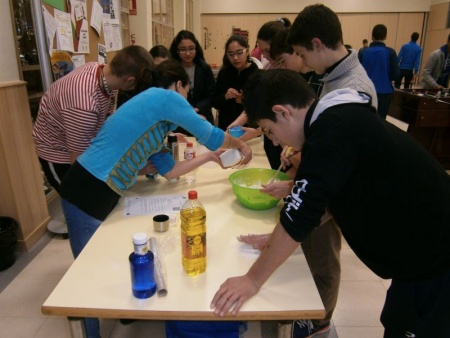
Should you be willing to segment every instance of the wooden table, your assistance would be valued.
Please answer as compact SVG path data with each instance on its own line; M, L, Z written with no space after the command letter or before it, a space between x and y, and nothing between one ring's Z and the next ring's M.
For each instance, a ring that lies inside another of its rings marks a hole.
M271 232L277 221L282 202L270 210L260 211L246 209L235 198L227 177L235 170L223 170L216 164L208 163L197 170L197 181L192 184L185 183L181 177L177 183L171 183L161 177L153 181L142 178L127 192L125 196L139 196L181 194L187 195L188 190L195 189L207 212L207 271L197 277L190 277L185 274L181 264L179 223L170 227L168 232L160 234L153 231L152 215L136 216L124 216L124 197L97 231L43 305L42 310L43 314L70 317L124 318L166 320L279 320L324 318L324 308L304 257L300 249L285 262L268 280L257 295L246 302L236 317L229 316L222 318L215 316L210 308L210 302L221 284L229 277L245 274L257 257L257 253L237 242L236 237L241 234ZM157 238L167 275L168 295L164 297L155 296L144 300L132 297L128 257L132 250L132 234L141 231ZM249 167L269 167L260 139L251 141L254 158Z
M394 93L388 114L404 122L409 124L408 132L420 143L442 164L445 169L450 169L450 95L443 93L440 97L436 97L438 89L424 89L402 90L396 89Z

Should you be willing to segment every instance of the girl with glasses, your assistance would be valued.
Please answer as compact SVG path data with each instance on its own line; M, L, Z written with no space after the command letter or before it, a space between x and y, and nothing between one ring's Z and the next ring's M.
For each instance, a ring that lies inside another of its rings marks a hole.
M188 96L188 101L199 115L213 124L211 99L214 92L215 84L214 76L211 68L204 59L203 51L198 41L193 33L189 31L183 30L177 34L172 43L169 50L172 58L181 63L189 77L190 90ZM182 130L176 130L179 132L186 132Z
M227 41L225 45L225 51L223 59L223 65L218 75L215 92L213 98L213 107L219 110L218 119L218 127L224 130L243 112L242 97L242 90L244 85L248 78L258 67L250 58L249 46L247 40L241 36L237 35L233 35Z

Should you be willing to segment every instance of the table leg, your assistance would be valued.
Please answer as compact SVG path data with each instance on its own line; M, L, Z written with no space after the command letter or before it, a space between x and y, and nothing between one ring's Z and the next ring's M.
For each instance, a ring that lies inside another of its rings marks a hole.
M83 321L81 318L71 317L67 317L70 330L70 334L72 338L86 338Z

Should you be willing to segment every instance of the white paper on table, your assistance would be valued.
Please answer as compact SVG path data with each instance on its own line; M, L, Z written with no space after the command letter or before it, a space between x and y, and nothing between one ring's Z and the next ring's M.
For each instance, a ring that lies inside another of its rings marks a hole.
M158 214L168 214L179 213L181 208L185 201L186 201L187 197L183 195L161 195L157 196L146 196L126 197L125 200L124 216L132 216Z

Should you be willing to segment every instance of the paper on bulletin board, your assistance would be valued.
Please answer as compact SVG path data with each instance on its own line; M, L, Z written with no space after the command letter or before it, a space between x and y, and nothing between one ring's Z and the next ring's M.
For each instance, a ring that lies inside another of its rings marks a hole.
M181 208L185 201L186 201L187 197L183 195L160 195L158 196L150 196L144 197L140 196L134 197L126 197L125 200L124 216L152 215L153 214L174 214L179 213Z
M57 28L56 32L57 40L57 50L63 50L71 52L74 52L74 48L72 34L72 30L70 18L70 14L54 9L54 17L57 23Z
M73 30L73 34L74 53L82 53L89 54L89 34L88 29L89 27L87 19L87 9L86 0L70 0L70 12L71 22Z
M45 6L42 6L43 15L45 28L47 43L49 55L50 56L52 55L53 43L54 38L57 30L57 23L55 19L48 11Z
M106 52L114 51L122 49L121 30L121 29L120 25L114 23L108 19L105 19L105 17L103 17L103 29L106 48Z
M79 67L85 64L85 56L83 55L72 55L72 60L75 68Z
M97 1L93 1L92 5L91 20L90 24L96 31L99 36L101 34L102 20L102 15L103 11L102 7Z
M105 64L107 63L107 55L106 46L102 44L98 44L98 62Z

